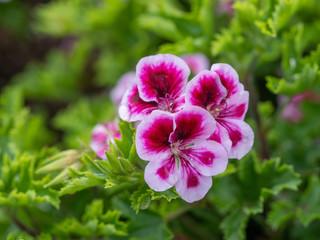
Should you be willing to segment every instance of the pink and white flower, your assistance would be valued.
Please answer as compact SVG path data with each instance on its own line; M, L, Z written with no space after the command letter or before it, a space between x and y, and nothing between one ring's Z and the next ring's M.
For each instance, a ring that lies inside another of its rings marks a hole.
M234 1L220 1L217 6L217 9L219 13L230 15L230 16L234 14L234 9L233 7Z
M133 72L127 72L121 76L116 86L112 89L110 93L110 97L114 104L118 106L119 105L120 105L122 99L126 91L131 85L134 81L135 77L135 73Z
M210 63L208 57L201 53L194 53L190 54L186 54L181 56L182 59L187 63L189 67L195 75L202 71L203 70L208 70L210 66Z
M136 70L136 82L125 93L120 106L119 111L120 118L126 121L137 121L142 119L153 111L157 109L174 113L182 109L185 102L184 99L184 94L187 81L190 71L187 64L179 57L169 54L157 54L159 55L149 56L141 59L137 65Z
M185 201L190 202L196 201L202 199L208 191L212 185L212 176L219 174L225 171L228 162L227 153L222 145L216 142L208 139L216 127L216 122L208 112L199 107L193 106L185 106L184 109L174 114L157 110L153 112L141 122L137 128L136 137L136 144L137 152L140 158L149 162L146 167L145 172L145 180L151 189L158 191L163 191L175 186L176 190Z
M110 146L110 141L114 143L114 138L120 139L121 137L117 122L108 122L106 123L102 123L98 124L93 128L91 137L91 141L90 146L95 153L96 153L98 157L102 159L106 159L105 151L109 151L108 150Z
M186 91L186 103L204 108L214 117L217 122L217 128L212 130L212 134L209 138L222 144L228 152L230 158L242 158L251 149L253 144L254 134L250 126L243 121L248 107L249 93L245 91L243 86L239 81L238 73L228 64L213 64L210 71L203 71L197 75L187 84Z
M282 119L296 123L297 123L303 120L304 116L303 112L300 108L301 103L306 100L308 100L312 102L319 102L319 95L313 91L307 90L307 91L294 95L290 100L288 104L283 110L280 115Z

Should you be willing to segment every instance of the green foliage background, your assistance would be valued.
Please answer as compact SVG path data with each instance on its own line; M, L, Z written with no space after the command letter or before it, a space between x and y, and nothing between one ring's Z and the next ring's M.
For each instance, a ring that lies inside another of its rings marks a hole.
M79 0L58 0L30 7L22 1L13 0L8 2L0 2L0 25L22 43L37 37L50 37L58 42L45 56L43 60L29 62L24 70L14 75L1 91L0 100L0 239L9 239L196 239L318 239L320 224L320 180L319 176L320 144L320 119L319 102L306 101L300 106L304 116L303 121L292 123L281 119L281 112L286 104L280 106L277 100L281 94L290 97L309 89L320 95L320 0L257 0L235 1L232 11L224 12L220 5L226 1L212 0L99 0L95 1ZM205 199L193 204L188 204L181 200L174 190L157 193L148 188L143 179L144 162L136 155L134 144L134 130L130 124L121 121L122 140L116 141L107 154L108 160L98 160L88 147L91 130L96 123L115 119L116 110L110 101L108 93L123 73L134 69L140 58L157 53L170 53L179 55L200 52L208 56L212 63L222 62L229 63L238 71L241 81L250 92L250 104L247 120L255 131L255 149L240 161L230 160L227 172L213 178L213 186Z

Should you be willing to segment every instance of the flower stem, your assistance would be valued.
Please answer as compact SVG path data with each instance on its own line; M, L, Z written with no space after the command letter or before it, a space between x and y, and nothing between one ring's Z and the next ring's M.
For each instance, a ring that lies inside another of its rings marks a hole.
M27 226L17 217L12 213L11 208L7 207L4 209L7 211L8 215L12 221L18 228L27 233L31 236L33 237L37 237L40 233L39 232L35 230L30 228Z
M252 72L255 67L256 63L258 62L259 54L255 54L252 59L252 60L247 69L242 79L246 89L249 91L250 101L249 108L251 112L256 123L257 132L259 140L259 155L261 159L268 159L270 155L269 152L268 141L267 143L265 131L263 130L260 116L258 112L258 104L259 97L258 99L256 88L253 82L254 77Z
M191 209L195 207L195 205L198 205L198 203L193 203L195 204L188 204L184 206L183 206L175 211L169 214L165 217L166 222L169 222L177 217L178 217Z

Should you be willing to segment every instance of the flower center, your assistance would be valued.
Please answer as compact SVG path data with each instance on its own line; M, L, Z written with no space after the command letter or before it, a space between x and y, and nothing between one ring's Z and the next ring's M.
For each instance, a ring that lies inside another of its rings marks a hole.
M175 143L171 143L171 153L177 156L180 154L180 143L178 142L173 142Z
M222 111L223 111L227 108L227 104L225 100L223 100L218 104L212 103L208 105L207 106L206 108L214 118L218 118Z
M164 98L159 98L160 102L158 105L158 108L161 110L171 112L173 111L173 101L171 97L167 92Z

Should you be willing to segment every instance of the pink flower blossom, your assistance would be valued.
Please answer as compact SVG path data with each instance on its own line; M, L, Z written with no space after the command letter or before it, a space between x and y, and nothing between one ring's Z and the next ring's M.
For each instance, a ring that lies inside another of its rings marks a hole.
M234 1L220 1L217 7L219 13L225 13L223 14L233 15L234 13L234 9L233 7Z
M134 81L135 77L135 73L133 72L128 72L121 76L116 86L112 89L110 93L110 97L114 104L116 105L120 105L122 99L126 91L131 85Z
M208 57L201 53L194 53L192 54L186 54L181 56L182 59L187 63L189 67L195 75L202 71L203 70L208 70L210 66L210 63Z
M114 138L116 138L120 139L121 135L119 131L118 124L117 122L108 122L106 123L102 123L98 124L93 128L91 137L91 141L90 146L97 155L99 157L102 159L106 159L105 151L109 150L110 142L114 142Z
M202 71L197 75L187 84L186 91L186 103L204 108L214 117L217 122L217 126L213 133L209 138L222 144L228 152L230 158L241 158L252 148L254 136L252 129L248 124L243 121L248 107L249 95L248 91L244 91L243 85L239 81L239 77L235 70L228 64L213 64L210 71Z
M163 191L175 186L176 190L185 201L190 202L196 201L202 199L208 191L212 185L212 176L219 174L225 171L228 161L226 151L222 145L212 140L207 140L214 130L216 125L215 121L208 112L199 107L193 106L185 106L184 109L174 114L158 110L153 112L138 125L136 133L136 146L137 152L140 158L149 162L146 167L145 172L145 180L151 189L158 191Z
M184 96L185 88L190 71L186 63L179 57L169 54L157 54L159 55L149 56L141 59L137 65L136 70L136 81L126 92L123 97L119 111L120 118L126 121L137 121L142 119L153 111L157 109L174 113L180 110L184 104Z
M296 123L300 122L303 118L304 117L303 113L300 108L301 103L306 100L308 100L314 102L318 102L319 100L319 95L312 91L308 90L304 92L299 94L294 95L290 100L288 104L283 110L281 114L281 118L292 122Z

